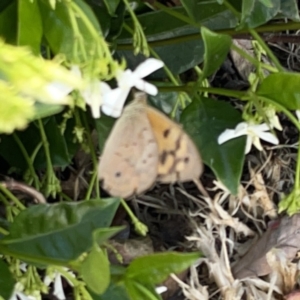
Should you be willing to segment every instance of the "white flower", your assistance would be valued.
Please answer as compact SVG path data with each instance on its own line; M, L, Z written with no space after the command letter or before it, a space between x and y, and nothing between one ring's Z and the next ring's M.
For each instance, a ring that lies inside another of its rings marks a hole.
M54 282L53 294L56 298L60 300L64 300L66 299L62 284L62 278L61 274L57 271L56 271L50 275L46 275L44 279L44 283L47 287L48 286L53 282ZM63 268L69 274L73 277L75 277L75 276L70 270L69 272L67 268ZM65 278L72 287L73 285L65 276Z
M226 129L218 138L218 143L221 144L231 139L245 135L247 135L247 139L245 151L245 154L249 153L252 143L260 151L263 149L259 139L261 139L273 144L278 145L279 141L276 136L269 132L265 132L270 130L267 124L263 123L264 124L257 125L249 124L245 122L242 122L237 125L235 129Z
M108 84L105 83L95 79L96 80L91 80L88 85L85 89L81 91L81 94L86 103L91 107L91 111L94 118L99 118L100 116L100 108L102 104L103 98L103 96L107 93L111 91L111 89Z
M266 111L265 112L269 122L270 127L272 128L276 128L278 130L282 131L282 127L280 123L279 119L276 113L275 109L270 107L271 108L266 109Z
M73 90L73 87L67 85L60 82L55 81L55 82L50 83L45 87L46 91L54 104L68 104L69 102L69 98L65 97Z
M111 89L108 84L99 80L95 79L90 79L82 90L80 90L80 93L84 100L86 104L90 106L92 114L94 118L99 118L100 116L100 108L102 104L103 99L102 101L104 95L109 92L111 91ZM81 72L78 66L72 66L71 68L71 72L76 75L76 76L81 78L82 76Z
M167 291L168 290L166 286L159 286L155 288L155 290L157 294L161 294Z
M9 300L20 300L18 299L25 300L36 300L40 299L40 297L38 298L32 295L27 295L23 293L24 289L24 285L22 283L18 282L17 282L14 288L14 291L12 295Z
M145 92L151 95L156 95L158 91L156 87L142 79L160 68L165 64L161 61L153 58L149 58L142 63L133 71L128 69L124 71L118 71L116 77L118 83L118 87L116 89L112 90L104 95L103 100L102 111L107 115L114 117L118 117L120 116L126 99L132 87L136 87L136 88Z

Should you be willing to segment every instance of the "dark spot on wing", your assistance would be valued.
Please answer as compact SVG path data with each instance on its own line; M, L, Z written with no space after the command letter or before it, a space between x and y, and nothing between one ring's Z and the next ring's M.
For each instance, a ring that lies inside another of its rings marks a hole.
M175 147L175 151L179 149L180 148L181 134L178 139L176 141Z
M166 138L168 137L170 133L170 129L167 129L163 131L163 135L165 139Z
M163 151L160 157L160 160L161 164L164 164L166 160L168 154L167 151Z
M189 161L189 157L185 157L184 160L185 163L188 163Z
M121 172L116 172L115 175L115 177L120 177L121 176Z

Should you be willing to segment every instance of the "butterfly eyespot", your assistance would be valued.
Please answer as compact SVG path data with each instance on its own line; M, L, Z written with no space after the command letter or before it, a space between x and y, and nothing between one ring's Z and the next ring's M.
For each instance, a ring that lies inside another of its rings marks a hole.
M165 139L166 138L168 137L170 133L170 129L167 129L163 131L163 135Z
M185 157L184 160L185 163L188 163L189 161L189 157Z
M115 177L120 177L121 176L121 172L116 172L115 175Z

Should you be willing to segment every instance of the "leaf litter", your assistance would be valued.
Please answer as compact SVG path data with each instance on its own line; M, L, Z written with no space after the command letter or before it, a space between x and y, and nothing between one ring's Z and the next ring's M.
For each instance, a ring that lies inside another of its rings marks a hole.
M278 191L283 187L287 190L291 187L292 183L286 180L287 170L291 166L280 160L281 153L286 159L286 148L281 148L275 155L271 150L267 159L248 157L248 173L242 176L247 179L239 186L238 195L232 196L226 188L218 181L213 181L213 186L209 191L213 198L203 197L189 185L170 187L169 191L165 186L158 186L155 190L137 198L141 220L149 226L150 231L156 251L166 251L170 249L180 251L201 251L203 256L196 265L191 267L187 278L181 279L174 274L171 276L177 283L181 290L175 299L283 299L291 299L297 295L295 291L298 286L298 278L300 267L297 257L297 253L300 246L300 213L291 217L285 216L278 216L275 203L278 202ZM168 222L178 239L177 244L168 245L168 237L156 235L161 229L158 225L167 226ZM178 224L188 227L190 234L185 234L183 242L180 237L184 233L178 231Z
M200 251L204 254L195 265L191 267L187 278L180 278L173 273L171 277L177 284L178 291L174 288L172 297L166 297L162 294L163 299L187 299L192 300L201 299L286 299L293 300L300 299L300 265L298 254L300 247L300 213L290 217L283 215L278 215L277 207L279 200L291 191L294 185L297 143L297 136L285 118L281 115L283 127L281 140L285 140L285 144L269 147L265 146L264 151L253 151L247 155L241 184L238 189L238 194L234 196L218 181L213 180L213 175L205 172L203 182L212 198L202 196L192 184L179 185L168 187L160 185L145 195L136 198L136 211L142 221L148 225L153 242L155 251L166 251L170 249L180 251ZM170 244L166 235L158 234L164 231L163 227L170 227L178 240ZM185 227L185 230L178 230L178 227Z

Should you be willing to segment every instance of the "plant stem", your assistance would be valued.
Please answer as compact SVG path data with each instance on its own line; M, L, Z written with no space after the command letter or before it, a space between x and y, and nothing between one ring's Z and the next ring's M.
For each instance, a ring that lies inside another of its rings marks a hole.
M199 23L194 22L192 19L183 14L178 12L173 9L169 8L161 3L157 1L156 0L153 6L154 6L160 10L182 21L192 26L196 27L200 29L202 25Z
M163 40L148 42L149 47L159 47L181 43L182 43L194 40L202 40L201 36L197 31L196 33L184 35L184 36L177 37ZM264 33L267 32L275 32L287 30L296 30L300 29L300 22L291 22L287 23L270 24L264 25L255 29L256 32ZM248 34L250 30L246 29L242 29L238 31L234 29L225 29L223 30L216 30L213 32L223 34L227 34L234 37L235 35ZM117 45L117 50L132 50L133 48L132 43L123 43Z
M27 151L23 144L16 133L14 132L12 135L15 141L18 145L28 165L28 167L31 173L34 183L35 188L38 190L40 189L40 183L37 175L34 169L33 164Z
M42 142L43 149L44 148L46 160L47 169L46 174L47 172L47 178L51 178L50 177L52 174L52 163L50 153L49 143L44 129L44 126L41 119L39 119L37 120Z
M203 92L224 96L235 98L243 100L243 98L247 96L247 92L236 91L232 90L218 88L206 87L198 87L197 90ZM161 86L157 88L162 92L169 92L173 91L174 92L185 92L189 93L193 90L193 85L183 85L179 86L174 86L170 87L166 86Z
M89 126L86 115L86 113L82 113L81 115L83 120L84 127L85 127L88 144L90 152L92 158L93 166L93 174L92 179L90 183L90 185L92 184L92 186L89 187L86 197L89 196L90 196L92 187L95 184L97 198L100 198L100 195L99 186L96 180L95 180L97 176L98 162L98 160L96 154L94 145L92 139ZM95 182L97 183L96 185Z
M0 228L0 233L4 235L8 235L10 233L8 231L1 227Z
M96 181L97 183L97 170L98 169L94 170L88 189L87 194L86 192L85 200L89 200L91 197L92 190L95 183ZM100 198L99 188L98 187L97 197Z
M300 133L299 136L299 141L297 157L296 173L295 176L295 190L299 190L300 188Z
M16 206L22 210L24 210L26 207L20 202L18 198L13 195L7 188L3 187L2 183L1 185L0 183L0 190L2 193L16 204Z
M259 61L240 48L236 46L233 42L231 48L235 51L240 55L247 59L250 62L257 68L261 67L269 71L275 73L273 72L278 72L278 69L273 67L273 66L263 63Z
M272 61L276 67L279 71L284 71L284 68L283 68L274 54L263 40L257 32L253 29L249 29L249 31L251 34L257 41L263 49L264 49L268 56Z

